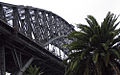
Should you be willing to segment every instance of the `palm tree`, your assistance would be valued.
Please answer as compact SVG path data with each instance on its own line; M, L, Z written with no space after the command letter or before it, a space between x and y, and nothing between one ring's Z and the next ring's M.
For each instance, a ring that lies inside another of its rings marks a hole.
M120 29L115 28L118 26L119 22L117 24L116 21L119 18L115 15L111 13L109 11L106 17L103 22L99 25L95 18L93 16L89 15L88 16L86 19L88 25L80 24L78 24L78 29L79 27L80 31L75 31L69 34L68 36L69 38L73 38L74 41L71 43L67 45L70 49L68 57L66 60L67 64L65 75L112 75L117 74L115 75L120 75L120 60L119 62L120 56L120 35L119 37Z
M39 70L40 68L35 65L33 67L31 64L25 73L25 75L42 75L43 73L44 72L39 72Z

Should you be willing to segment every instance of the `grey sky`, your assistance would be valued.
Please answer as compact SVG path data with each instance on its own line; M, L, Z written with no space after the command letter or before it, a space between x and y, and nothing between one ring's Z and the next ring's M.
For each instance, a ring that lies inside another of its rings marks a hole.
M0 2L10 3L13 4L20 5L31 6L47 10L52 11L52 12L57 14L63 18L70 23L73 24L83 23L83 24L85 23L86 25L86 22L84 18L88 17L86 16L88 15L92 15L96 18L99 23L102 21L103 21L103 19L106 15L108 11L111 11L113 13L118 14L116 15L120 14L120 0L1 0Z
M100 23L106 15L108 11L112 11L110 12L117 14L117 16L120 12L120 0L1 0L1 2L5 2L14 4L19 5L24 5L31 6L44 9L47 10L52 11L52 12L57 14L62 17L70 23L75 24L82 23L86 23L85 19L83 18L86 18L87 15L93 15L97 20Z

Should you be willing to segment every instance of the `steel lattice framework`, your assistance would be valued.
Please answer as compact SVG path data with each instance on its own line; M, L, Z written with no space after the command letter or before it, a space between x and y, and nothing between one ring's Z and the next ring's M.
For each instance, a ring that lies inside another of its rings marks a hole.
M19 31L19 32L23 34L32 40L33 40L43 46L46 45L44 46L48 45L48 42L53 45L63 50L65 51L63 52L67 52L67 50L62 48L61 48L63 44L64 44L69 41L66 40L68 39L61 38L63 39L56 40L52 42L49 42L55 38L59 37L64 36L73 31L74 30L72 25L69 24L69 23L59 16L49 11L48 11L41 9L35 8L28 6L18 6L9 4L1 3L0 8L0 18L6 22L7 23L12 27Z
M55 59L59 60L63 59L68 56L67 55L68 48L62 48L62 45L68 43L72 42L71 41L70 39L66 38L66 35L73 31L74 31L74 27L62 18L59 16L55 14L50 11L42 10L44 9L35 8L30 6L14 5L0 2L0 18L2 21L1 26L5 24L7 25L8 29L12 28L10 31L13 29L14 34L18 37L20 36L20 37L22 36L26 38L32 42L30 42L30 46L32 43L38 44L36 45L39 46L43 49L47 51L46 54L50 52L52 54L51 56L55 55ZM22 43L21 46L16 46L17 42L18 43L17 41L15 45L14 43L14 47L12 53L14 60L17 60L18 67L21 69L21 65L20 63L22 59L20 61L21 56L17 54L19 54L22 53L22 50L17 52L16 48L23 46ZM49 74L46 73L46 75L63 75L59 73L53 74L55 73ZM30 59L29 61L33 59L31 58L26 56L24 55L24 51L23 53L24 57L26 57L26 59ZM41 56L43 59L48 59L48 57L45 57ZM2 57L4 55L4 51L3 50L3 55L1 51L1 53ZM31 54L34 55L35 53L36 52L31 52ZM0 48L1 46L0 50L1 49L3 45L1 43ZM3 36L2 32L4 31L1 31L1 36ZM27 50L26 48L29 46L25 46L26 51ZM36 54L37 58L39 55ZM51 62L53 61L49 61L47 62ZM4 56L8 57L7 55ZM4 60L6 59L1 58ZM28 60L23 59L26 61ZM2 38L2 37L0 38L1 40ZM30 53L29 51L28 54ZM43 55L45 54L44 52ZM38 62L33 62L36 63ZM12 72L14 71L9 71ZM13 38L12 40L14 40ZM9 49L8 47L7 49ZM45 60L44 62L46 62ZM0 68L2 68L1 66ZM9 55L9 52L8 53Z

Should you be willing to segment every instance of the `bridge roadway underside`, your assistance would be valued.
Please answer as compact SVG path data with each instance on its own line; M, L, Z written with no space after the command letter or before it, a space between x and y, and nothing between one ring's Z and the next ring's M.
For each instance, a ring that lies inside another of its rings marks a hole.
M32 41L28 38L16 31L5 23L1 21L0 22L0 65L1 75L4 75L4 72L9 72L13 74L11 75L17 75L18 72L22 70L23 66L24 68L27 62L28 64L28 62L32 56L34 59L32 63L33 66L34 64L40 67L40 71L45 73L42 74L45 75L64 75L64 65L62 64L62 60L58 58L48 51L43 48L39 45L33 41Z

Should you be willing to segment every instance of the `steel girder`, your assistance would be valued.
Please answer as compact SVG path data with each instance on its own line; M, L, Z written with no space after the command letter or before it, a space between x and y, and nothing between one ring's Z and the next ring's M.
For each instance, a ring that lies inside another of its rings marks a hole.
M70 39L66 38L67 34L68 34L73 31L74 31L74 27L62 18L59 16L55 14L50 11L45 10L37 8L32 7L30 6L14 5L0 2L0 19L5 22L4 24L9 26L7 28L11 30L7 33L6 32L5 36L7 37L10 36L9 33L10 31L10 33L12 32L15 38L17 36L18 38L18 34L21 34L24 38L24 36L31 40L33 42L29 42L30 44L34 42L35 43L40 46L46 48L44 49L48 49L45 52L49 53L48 54L48 56L51 52L53 55L52 55L54 58L54 55L58 57L57 58L55 57L58 60L64 59L64 56L65 58L68 51L68 48L62 48L62 45L68 43L72 42L71 41ZM13 58L11 57L16 65L18 66L17 68L21 69L22 64L21 63L20 55L17 54L16 50L17 51L18 51L17 49L21 50L19 51L21 52L17 52L19 53L23 53L21 51L23 51L24 49L22 50L18 48L20 47L18 46L16 46L12 40L12 46L16 47L12 49L10 49L12 54ZM33 54L31 56L31 51L30 53L30 57L27 58L27 61ZM50 60L49 62L55 66ZM2 60L6 60L5 59L0 57ZM40 59L43 61L46 61L42 59ZM10 41L11 42L10 40L8 43L8 45ZM9 35L6 36L6 35L7 34ZM47 52L48 50L50 52ZM47 58L48 60L50 59L48 58ZM37 50L36 47L35 49ZM5 53L1 54L2 55ZM47 54L45 54L46 55L47 57ZM44 56L44 52L43 53ZM42 55L41 57L43 57ZM44 64L46 64L45 62ZM2 67L4 67L3 65ZM3 69L4 71L4 68Z
M22 34L18 32L12 28L7 25L7 24L0 20L0 61L1 59L0 64L0 69L1 73L0 74L5 75L5 72L9 72L13 74L14 75L18 75L16 74L20 75L25 72L26 69L31 63L41 67L42 70L44 71L45 75L63 75L64 73L64 67L66 67L62 64L62 60L57 57L50 52L48 51L38 44L30 39L26 37ZM34 62L33 60L34 57ZM45 68L47 69L44 69ZM49 74L50 73L52 74Z
M4 20L7 23L16 30L28 37L32 40L36 42L37 43L38 43L42 46L54 38L61 36L65 36L71 32L74 31L74 27L62 18L59 16L55 14L50 11L45 10L37 8L36 8L29 6L13 5L12 4L0 3L0 19ZM64 53L67 53L68 49L65 48L65 49L61 47L63 44L70 42L69 40L64 38L59 38L61 39L58 39L50 43L51 44L57 47L61 50L62 49Z

